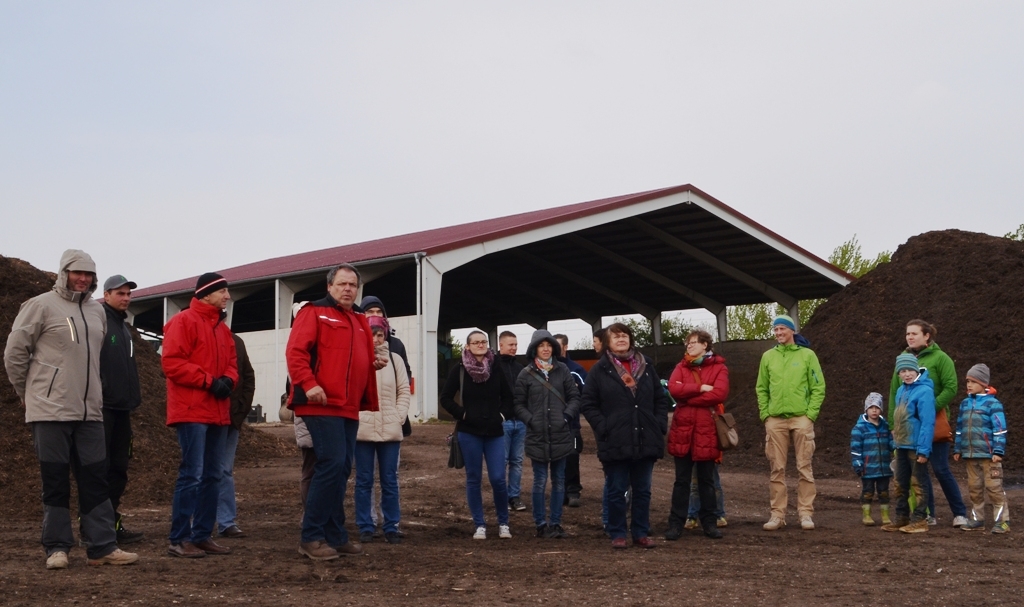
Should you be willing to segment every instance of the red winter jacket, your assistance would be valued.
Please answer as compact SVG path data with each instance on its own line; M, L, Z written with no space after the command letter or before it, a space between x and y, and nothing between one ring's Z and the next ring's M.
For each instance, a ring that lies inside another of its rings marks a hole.
M167 425L188 422L221 425L230 425L230 401L228 397L217 399L208 389L214 380L222 376L228 376L236 386L239 382L235 346L231 331L223 322L222 311L218 308L193 298L188 309L173 316L164 327L164 339L162 347L162 366L167 382Z
M669 381L669 392L677 403L668 435L668 452L675 457L683 457L689 454L693 461L713 461L721 457L713 414L713 410L724 402L729 392L728 370L723 357L709 353L699 366L683 361L679 363L673 372ZM705 384L713 386L713 390L701 393L699 388ZM699 375L699 381L694 375L695 370Z
M357 308L345 311L329 296L321 300L311 302L302 308L294 320L286 349L286 357L289 376L293 386L288 405L299 416L321 415L341 417L358 420L360 411L379 411L373 338L367 319ZM319 385L327 396L327 404L309 404L305 393Z

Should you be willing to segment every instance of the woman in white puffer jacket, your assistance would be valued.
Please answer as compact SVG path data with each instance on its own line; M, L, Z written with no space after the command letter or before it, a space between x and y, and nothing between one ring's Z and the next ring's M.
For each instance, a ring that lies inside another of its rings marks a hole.
M361 542L372 541L375 526L372 519L374 471L375 462L379 467L384 538L388 543L397 544L402 540L399 532L400 512L398 476L398 465L401 442L403 438L402 426L408 414L410 402L410 387L404 361L399 355L387 352L386 332L387 328L384 319L379 317L368 317L378 355L387 357L388 365L376 372L379 401L379 411L361 411L355 453L356 480L355 485L356 523L359 529Z

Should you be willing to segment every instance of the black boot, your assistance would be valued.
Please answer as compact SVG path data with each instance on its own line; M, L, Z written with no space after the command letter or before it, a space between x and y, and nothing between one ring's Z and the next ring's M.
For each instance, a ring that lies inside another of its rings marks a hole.
M670 523L668 530L664 533L664 539L670 541L675 541L680 539L683 533L683 528L678 522Z
M721 539L723 535L716 525L714 521L710 525L706 524L702 525L704 535L712 539Z

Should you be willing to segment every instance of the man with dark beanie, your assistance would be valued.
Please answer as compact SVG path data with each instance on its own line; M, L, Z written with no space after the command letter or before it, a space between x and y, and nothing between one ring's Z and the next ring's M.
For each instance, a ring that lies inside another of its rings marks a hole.
M189 308L173 316L164 327L162 367L167 380L167 425L175 428L182 454L172 505L172 519L168 552L172 556L190 558L227 554L232 550L214 542L211 537L215 522L228 426L231 422L229 397L239 380L235 344L230 330L224 322L225 310L230 299L227 281L217 273L207 273L199 277Z
M106 315L107 328L100 356L100 371L103 389L103 416L108 466L107 473L110 500L115 512L115 530L118 544L123 545L142 541L144 533L130 531L124 526L123 517L119 510L120 502L128 481L127 471L132 452L133 436L130 415L141 403L140 386L131 333L126 322L128 308L131 301L131 292L138 285L121 275L115 275L105 280L102 305Z

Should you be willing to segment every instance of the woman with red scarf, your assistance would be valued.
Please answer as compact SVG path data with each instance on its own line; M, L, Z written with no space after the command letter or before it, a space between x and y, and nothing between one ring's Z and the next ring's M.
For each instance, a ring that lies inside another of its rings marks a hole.
M668 529L664 536L667 541L680 539L688 511L691 476L695 466L701 503L699 517L705 535L718 540L723 536L716 526L714 475L715 460L720 458L714 415L729 394L729 380L724 358L713 353L711 335L705 331L695 329L686 337L687 352L670 377L668 389L677 404L668 436L668 451L675 459L676 478L674 483Z

